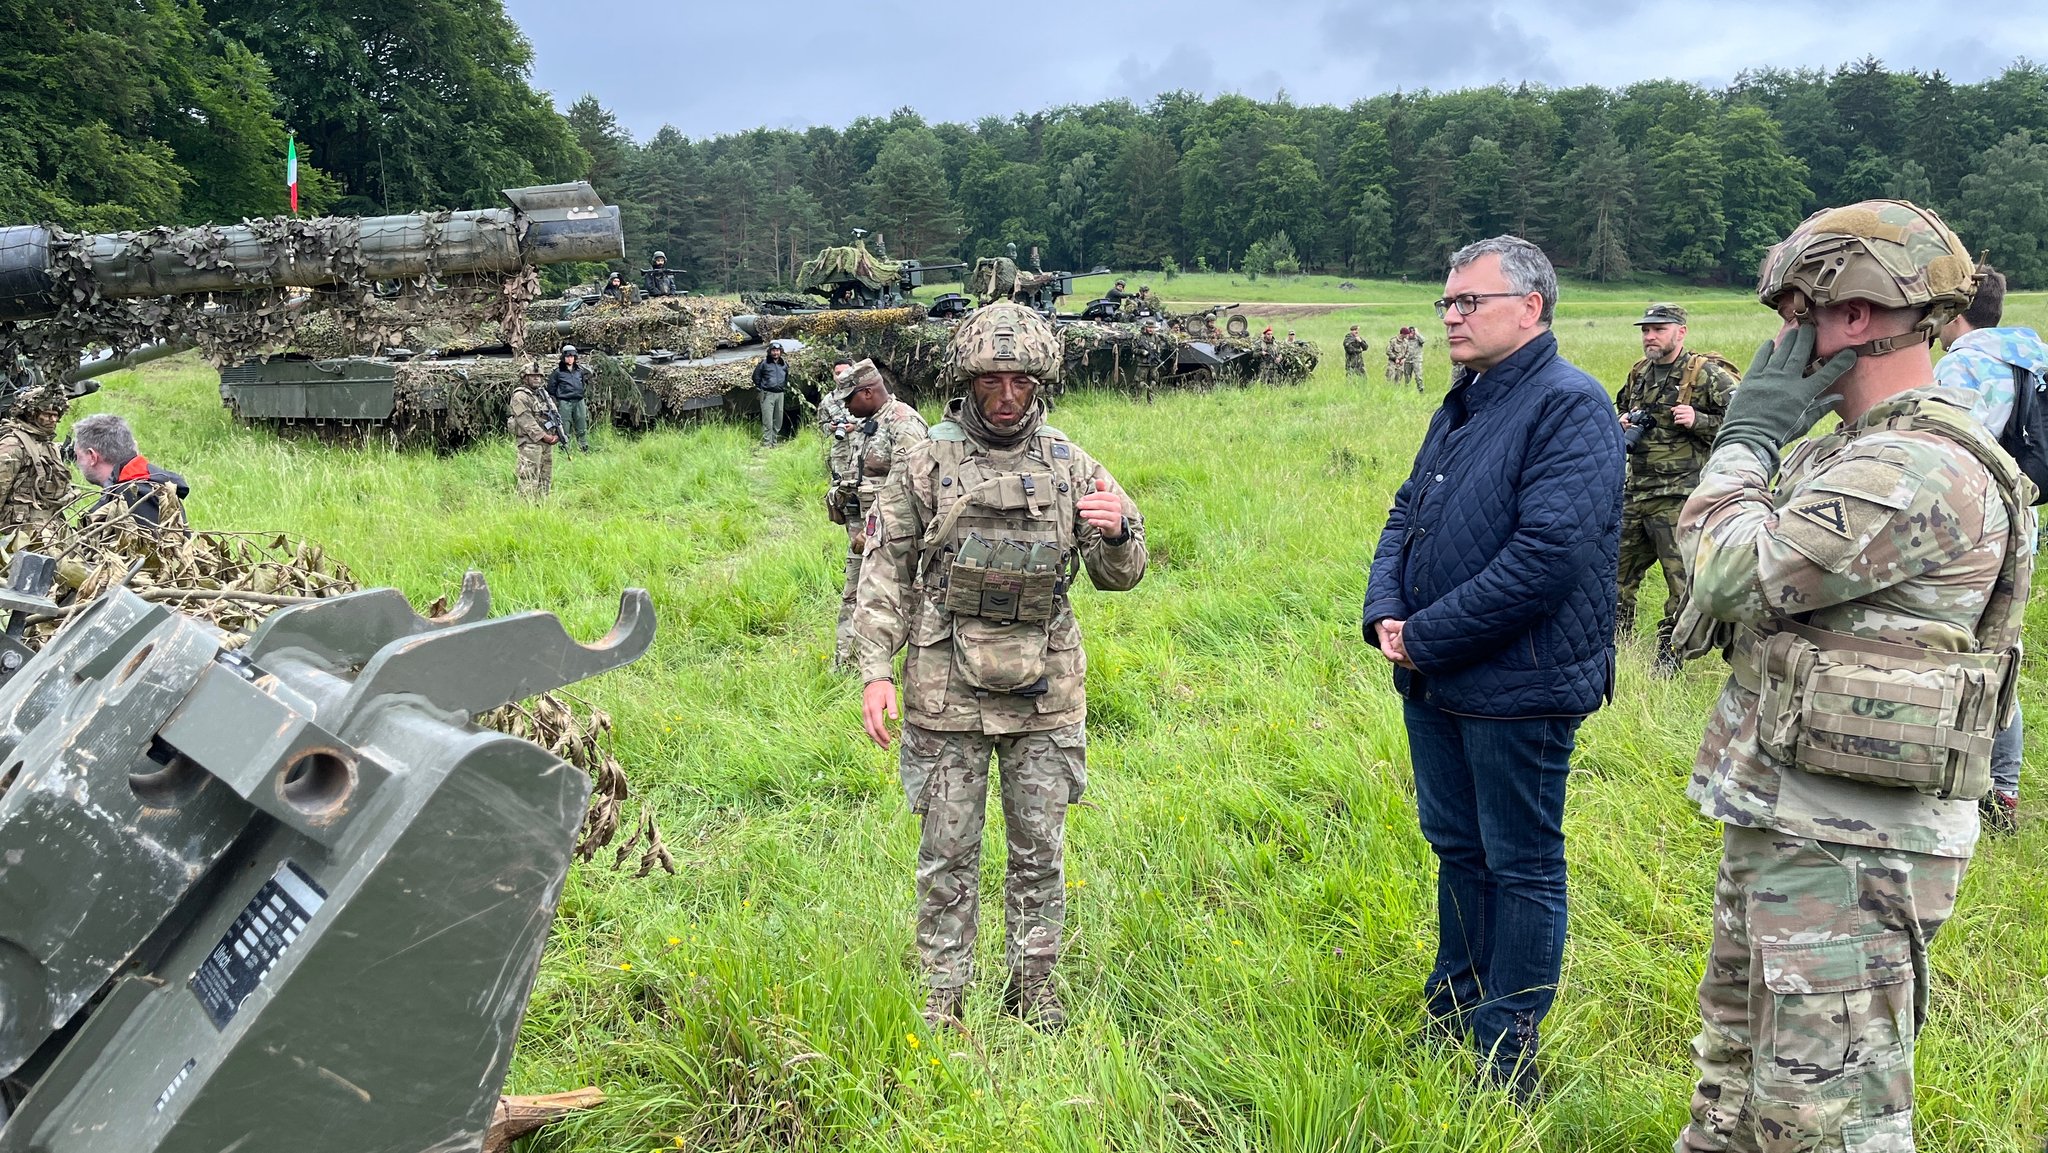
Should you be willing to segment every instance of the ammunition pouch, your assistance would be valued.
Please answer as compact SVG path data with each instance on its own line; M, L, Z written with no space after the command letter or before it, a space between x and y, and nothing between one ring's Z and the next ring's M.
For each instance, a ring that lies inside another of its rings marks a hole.
M943 605L952 615L981 618L1000 623L1050 621L1066 586L1067 555L1055 543L1007 540L989 541L971 532L952 558L945 575Z
M1990 787L1990 754L1994 739L2013 714L2018 651L1979 653L1941 652L1840 634L1782 620L1765 633L1746 632L1730 662L1737 683L1758 695L1758 743L1764 752L1801 770L1886 787L1910 788L1941 799L1976 800Z

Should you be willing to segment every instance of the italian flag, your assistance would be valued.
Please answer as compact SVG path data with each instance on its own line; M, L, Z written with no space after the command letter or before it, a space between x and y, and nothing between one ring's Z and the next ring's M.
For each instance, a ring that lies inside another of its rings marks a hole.
M290 211L295 215L298 211L299 185L298 172L298 161L294 136L290 136L288 142L286 164L286 177L288 189Z

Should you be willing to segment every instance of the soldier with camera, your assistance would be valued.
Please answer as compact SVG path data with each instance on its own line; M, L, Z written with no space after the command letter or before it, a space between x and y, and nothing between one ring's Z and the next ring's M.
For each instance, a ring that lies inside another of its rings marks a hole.
M1672 631L1686 592L1687 566L1674 541L1678 514L1699 477L1738 379L1733 365L1716 354L1686 349L1687 312L1675 303L1652 304L1637 322L1645 354L1632 368L1617 398L1628 456L1618 580L1617 635L1625 640L1633 631L1638 588L1652 562L1661 563L1668 595L1658 624L1655 672L1662 677L1674 674L1680 663L1671 646Z

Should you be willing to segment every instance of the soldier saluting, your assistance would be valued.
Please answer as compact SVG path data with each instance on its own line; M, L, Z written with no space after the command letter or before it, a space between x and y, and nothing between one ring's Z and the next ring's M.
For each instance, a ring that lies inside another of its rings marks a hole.
M997 761L1009 852L1005 883L1010 977L1003 1008L1043 1028L1062 1028L1067 1014L1051 981L1064 919L1063 847L1065 811L1085 790L1085 657L1068 590L1081 569L1099 590L1129 590L1143 577L1147 556L1139 511L1100 464L1046 422L1042 387L1058 381L1062 347L1049 323L1026 306L998 301L974 313L955 333L947 359L950 380L967 385L967 395L950 403L945 419L899 457L865 526L868 551L860 579L855 634L866 733L886 749L899 700L891 677L894 654L904 648L900 774L910 808L923 821L917 868L917 943L930 987L923 1015L933 1027L958 1020L977 933L980 861L991 755Z
M1725 641L1732 674L1707 725L1688 794L1724 829L1712 942L1698 998L1704 1027L1692 1046L1701 1075L1679 1152L1740 1148L1912 1150L1913 1043L1928 1002L1928 944L1950 915L1979 831L1977 801L1988 788L1992 739L2010 716L2023 612L2032 575L2030 484L1972 415L1972 395L1936 384L1925 344L1972 299L1978 276L1962 243L1930 210L1881 199L1816 213L1764 257L1757 294L1786 324L1759 352L1729 408L1699 484L1681 512L1679 547L1697 562L1679 636L1695 655ZM1843 422L1834 432L1779 453L1836 404Z
M1677 515L1698 479L1738 381L1733 366L1717 355L1687 349L1687 312L1679 304L1652 304L1637 322L1645 355L1631 369L1615 401L1630 445L1621 533L1616 630L1622 639L1633 633L1639 584L1653 561L1661 564L1668 594L1658 626L1655 672L1662 677L1676 672L1680 663L1671 646L1672 631L1685 596L1687 564L1676 544Z

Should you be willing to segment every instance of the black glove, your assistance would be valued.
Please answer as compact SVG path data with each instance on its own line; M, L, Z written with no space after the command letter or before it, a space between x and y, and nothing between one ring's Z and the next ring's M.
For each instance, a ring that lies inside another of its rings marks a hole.
M1803 323L1792 331L1762 345L1728 407L1714 446L1735 442L1752 447L1774 473L1782 446L1803 435L1839 402L1839 397L1820 396L1854 365L1857 355L1847 348L1813 369L1810 375L1806 372L1815 345L1815 329Z

